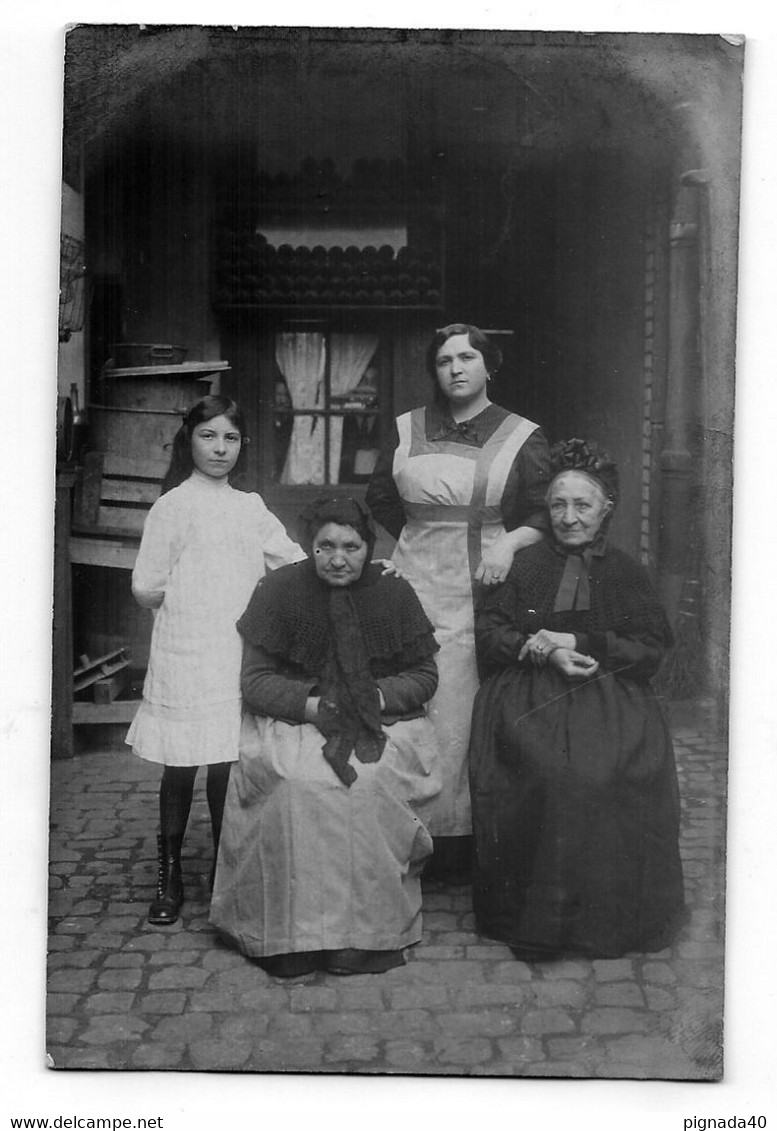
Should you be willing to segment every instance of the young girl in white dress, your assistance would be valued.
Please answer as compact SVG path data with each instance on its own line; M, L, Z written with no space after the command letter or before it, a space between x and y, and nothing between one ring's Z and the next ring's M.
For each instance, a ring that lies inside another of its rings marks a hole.
M157 891L149 909L149 923L168 926L177 920L183 900L181 852L198 766L207 766L206 790L216 859L231 763L237 760L241 719L240 677L242 644L236 625L263 573L306 557L258 495L234 489L230 481L242 468L246 441L243 415L237 405L226 397L210 395L190 408L174 441L171 462L159 497L149 512L131 582L138 603L154 610L154 623L143 700L125 740L139 757L162 765Z

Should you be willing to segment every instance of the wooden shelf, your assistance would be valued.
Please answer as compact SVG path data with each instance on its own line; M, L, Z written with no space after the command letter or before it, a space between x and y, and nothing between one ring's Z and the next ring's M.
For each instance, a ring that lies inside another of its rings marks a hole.
M84 701L73 702L72 721L74 725L117 724L129 724L133 719L141 703L140 699L133 700L115 700L109 703L99 703Z

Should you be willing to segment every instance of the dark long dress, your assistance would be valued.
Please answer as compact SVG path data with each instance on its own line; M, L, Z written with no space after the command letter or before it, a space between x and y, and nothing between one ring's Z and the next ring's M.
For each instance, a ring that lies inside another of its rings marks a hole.
M676 929L683 908L683 881L678 847L679 795L671 738L649 682L672 640L665 616L640 568L623 553L609 546L590 562L590 610L553 611L566 556L549 542L542 542L518 554L505 586L488 597L476 621L477 654L485 679L475 701L470 750L470 774L476 853L473 899L479 932L515 947L550 955L579 952L602 957L664 948ZM542 628L576 634L578 650L594 656L601 666L590 680L570 682L552 664L539 668L516 659L526 636Z

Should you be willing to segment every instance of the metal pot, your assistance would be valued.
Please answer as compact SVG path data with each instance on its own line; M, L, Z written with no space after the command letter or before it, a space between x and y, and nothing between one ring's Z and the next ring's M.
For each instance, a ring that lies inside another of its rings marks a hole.
M181 364L185 361L188 350L184 347L167 344L139 343L116 343L111 346L112 359L116 368L125 368L177 364Z

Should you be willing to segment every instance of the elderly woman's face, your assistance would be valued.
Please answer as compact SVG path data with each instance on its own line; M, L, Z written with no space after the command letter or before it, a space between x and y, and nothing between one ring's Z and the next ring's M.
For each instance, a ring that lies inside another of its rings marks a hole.
M332 587L346 587L356 581L361 575L367 558L368 548L367 544L358 532L353 527L330 522L320 528L313 541L313 555L316 572L320 578Z
M478 397L485 387L489 376L482 353L470 344L469 334L451 335L437 351L435 363L437 378L440 390L451 403L468 403Z
M556 539L561 545L571 548L588 544L593 541L612 505L598 484L586 475L578 472L566 472L553 479L548 495L548 502L552 531Z

